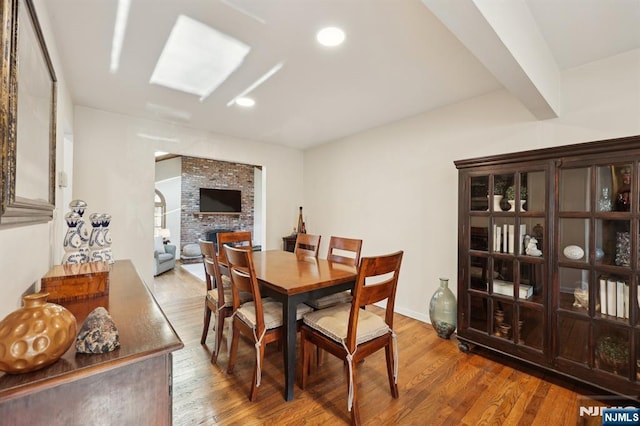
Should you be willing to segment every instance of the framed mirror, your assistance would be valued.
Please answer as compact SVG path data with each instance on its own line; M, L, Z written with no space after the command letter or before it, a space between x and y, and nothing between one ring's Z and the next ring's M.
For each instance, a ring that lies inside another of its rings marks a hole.
M52 219L55 203L56 87L56 78L32 0L1 0L2 4L1 15L3 30L1 34L2 54L0 66L0 152L2 156L0 166L0 227L47 222Z

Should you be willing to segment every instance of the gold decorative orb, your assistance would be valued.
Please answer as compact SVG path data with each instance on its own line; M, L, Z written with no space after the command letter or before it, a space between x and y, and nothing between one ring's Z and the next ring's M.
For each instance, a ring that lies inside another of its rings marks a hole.
M0 371L12 374L30 372L43 368L55 362L64 354L76 338L76 320L73 314L62 306L47 302L48 293L35 293L23 297L23 307L9 314L0 323Z

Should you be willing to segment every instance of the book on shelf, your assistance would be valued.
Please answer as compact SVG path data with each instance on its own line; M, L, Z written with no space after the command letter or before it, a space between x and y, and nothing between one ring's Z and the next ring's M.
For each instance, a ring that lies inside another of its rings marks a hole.
M525 254L525 251L526 247L524 247L524 237L526 234L526 224L521 224L520 226L519 239L519 254L521 255Z
M630 293L629 288L629 284L626 282L624 282L624 318L629 318L630 312L630 302L629 295Z
M607 278L603 276L604 277L600 277L599 281L600 299L600 306L601 314L606 315L607 315Z
M508 245L507 252L511 254L514 254L515 232L515 225L508 225Z
M629 284L624 279L614 277L600 276L599 281L600 307L600 312L601 314L619 318L629 318L630 308L629 293Z
M619 318L624 318L625 303L624 294L624 282L620 280L616 280L616 316Z
M607 281L607 314L611 316L616 316L617 304L616 298L617 290L617 282L615 278L608 278Z
M503 253L507 253L508 251L508 225L504 223L502 232L503 238L502 245L503 243L502 251Z
M514 283L508 281L493 279L493 293L507 296L514 297ZM524 284L519 284L519 299L528 299L532 297L533 293L533 286Z
M493 241L494 245L493 250L495 252L501 252L501 248L502 236L501 234L502 228L494 224L494 229Z

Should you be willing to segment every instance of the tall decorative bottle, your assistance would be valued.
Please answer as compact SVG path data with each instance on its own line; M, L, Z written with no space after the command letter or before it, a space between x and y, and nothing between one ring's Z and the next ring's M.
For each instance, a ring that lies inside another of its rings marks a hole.
M301 205L299 208L298 229L297 227L298 233L306 233L306 226L303 219L303 211L302 213L303 208Z
M457 326L457 304L455 296L448 287L448 278L440 278L440 286L431 298L429 306L429 314L431 323L440 338L448 339L455 330Z

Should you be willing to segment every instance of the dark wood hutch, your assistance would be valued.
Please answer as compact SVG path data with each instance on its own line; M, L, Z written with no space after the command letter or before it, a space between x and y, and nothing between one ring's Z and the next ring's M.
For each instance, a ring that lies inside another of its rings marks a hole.
M630 137L455 161L459 174L458 291L458 337L461 350L469 350L470 344L479 345L634 400L639 400L640 390L640 136Z

